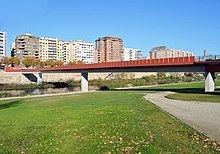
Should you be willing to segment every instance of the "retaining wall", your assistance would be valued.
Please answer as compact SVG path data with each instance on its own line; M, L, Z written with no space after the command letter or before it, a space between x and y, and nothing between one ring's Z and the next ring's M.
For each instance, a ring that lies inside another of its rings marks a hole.
M43 73L42 76L44 82L64 82L70 80L80 80L81 78L81 74L79 73ZM14 73L5 72L1 71L0 74L0 84L27 84L31 83L25 76L18 72ZM121 73L89 73L89 80L98 79L111 79L121 75ZM140 78L147 75L151 75L148 73L123 73L126 78Z

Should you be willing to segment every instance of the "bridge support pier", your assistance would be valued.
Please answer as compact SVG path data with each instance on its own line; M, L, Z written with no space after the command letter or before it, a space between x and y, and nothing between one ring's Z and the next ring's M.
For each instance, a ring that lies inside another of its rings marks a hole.
M42 73L37 73L33 75L35 75L36 76L37 80L37 84L41 84L43 81L42 77Z
M81 74L81 91L84 92L88 92L89 90L88 86L89 88L88 83L88 72L84 72L82 73Z
M22 73L30 82L34 83L41 84L43 80L42 77L42 73Z
M213 72L206 72L205 77L205 92L214 92L215 88L215 81L214 83L215 77L215 73Z

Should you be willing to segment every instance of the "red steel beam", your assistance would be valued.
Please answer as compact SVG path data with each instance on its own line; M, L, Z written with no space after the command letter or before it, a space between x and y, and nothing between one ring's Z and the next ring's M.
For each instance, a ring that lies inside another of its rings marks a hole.
M7 72L36 72L43 71L41 72L48 71L63 71L80 70L102 69L121 68L143 67L147 67L162 66L160 67L167 66L173 66L194 65L195 63L195 57L182 57L178 58L169 58L153 59L137 60L127 61L113 62L109 62L90 64L77 64L73 66L69 66L51 67L38 68L26 69L16 68L10 67L6 67L5 70Z

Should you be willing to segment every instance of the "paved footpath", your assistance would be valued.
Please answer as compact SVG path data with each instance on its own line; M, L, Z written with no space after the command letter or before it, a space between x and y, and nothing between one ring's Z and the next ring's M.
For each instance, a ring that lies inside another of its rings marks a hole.
M195 102L176 100L165 98L165 96L172 93L173 92L161 92L157 93L150 93L143 97L158 106L163 110L164 110L194 128L205 135L215 140L219 143L220 143L220 103L200 102Z

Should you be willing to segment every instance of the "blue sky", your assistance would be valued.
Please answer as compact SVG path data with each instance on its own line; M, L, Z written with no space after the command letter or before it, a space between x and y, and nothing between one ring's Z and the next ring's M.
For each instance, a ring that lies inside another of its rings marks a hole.
M68 40L81 39L92 42L100 36L116 36L122 38L126 47L132 47L141 49L146 54L152 48L159 45L165 45L170 48L180 49L193 51L196 55L202 55L204 48L211 54L220 54L220 0L61 0L0 0L0 29L7 32L8 38L8 48L17 35L24 33L31 33L40 36L57 37L63 40Z

